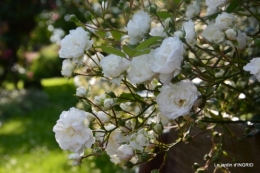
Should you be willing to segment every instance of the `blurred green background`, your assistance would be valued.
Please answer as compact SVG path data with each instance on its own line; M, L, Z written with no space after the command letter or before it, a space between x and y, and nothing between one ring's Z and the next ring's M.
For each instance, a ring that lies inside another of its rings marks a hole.
M70 152L61 150L56 141L52 129L58 119L61 112L68 109L77 103L77 99L73 95L75 92L75 87L72 80L68 80L64 78L41 79L43 90L29 89L12 90L13 84L9 83L7 86L7 90L1 90L1 101L0 108L1 112L0 141L0 156L1 160L0 165L0 172L3 173L9 172L14 173L54 173L71 172L98 173L125 172L125 171L112 164L107 156L103 156L98 158L91 157L83 160L81 167L77 166L71 166L72 161L67 159Z

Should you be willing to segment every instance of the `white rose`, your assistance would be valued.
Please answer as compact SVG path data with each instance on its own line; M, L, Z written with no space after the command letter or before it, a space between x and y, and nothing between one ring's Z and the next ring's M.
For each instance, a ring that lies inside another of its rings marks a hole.
M224 33L218 28L213 24L209 24L211 25L208 25L206 29L203 31L202 36L210 42L219 43L223 42L224 40Z
M188 6L186 11L186 15L188 18L189 19L193 18L194 17L199 15L200 11L200 7L201 1L199 0L194 1L191 5Z
M78 58L84 55L84 50L87 50L92 46L93 42L89 37L87 32L81 27L79 27L75 29L77 30L70 30L70 34L66 36L61 41L61 48L59 51L59 56L62 58Z
M96 129L95 133L94 131L95 137L96 140L101 142L104 141L105 135L106 132L102 129Z
M100 62L100 64L103 70L104 76L110 78L114 78L120 76L121 74L122 73L127 70L130 64L130 61L124 58L120 57L116 55L111 54L103 58Z
M182 27L185 32L185 39L188 44L192 46L196 43L196 35L195 31L194 24L190 19L189 21L184 23Z
M86 96L86 88L84 87L78 87L76 90L76 95L80 97L82 97Z
M230 40L236 40L237 34L235 30L233 29L228 29L225 31L226 37Z
M63 59L62 66L61 74L66 77L71 77L73 73L74 69L74 65L72 61L68 59L65 59L64 61Z
M219 28L219 29L223 31L223 30L227 30L232 24L233 22L234 24L235 18L232 14L231 14L224 12L222 12L222 13L218 15L215 21L215 26Z
M255 57L257 58L253 58L250 62L251 63L249 63L242 68L246 71L249 71L251 75L252 74L255 75L259 82L260 82L260 57Z
M160 36L165 37L168 35L164 32L164 28L161 23L159 23L155 25L151 30L149 34L152 36Z
M175 73L173 74L176 75L179 73L179 72L181 68L181 64L183 59L183 55L182 57L184 51L183 44L178 37L174 36L176 37L169 37L163 40L163 41L160 47L155 49L156 50L150 52L153 56L149 64L152 71L156 73L167 74Z
M96 119L96 117L92 114L88 112L86 112L86 119L90 122Z
M171 119L175 119L181 116L189 113L195 101L198 97L197 90L196 86L190 81L189 80L185 80L174 84L172 84L166 85L159 89L160 90L160 94L158 95L156 99L159 109L164 116L166 116Z
M144 148L145 147L149 144L149 139L150 139L148 134L142 127L142 129L132 135L131 134L130 141L130 146L134 149L136 149L142 151Z
M68 111L63 111L59 119L53 129L55 133L55 137L60 147L64 150L69 150L80 155L84 154L84 148L90 148L91 146L95 141L93 134L91 130L88 126L89 125L89 121L87 120L85 115L86 115L84 111L77 109L73 107Z
M106 153L110 156L117 154L117 149L120 147L121 143L125 142L126 140L124 136L121 131L120 132L117 128L116 130L112 131L109 137L107 145L105 149Z
M206 5L211 8L216 8L222 6L226 4L227 0L206 0Z
M120 108L125 111L129 111L127 112L131 111L132 107L131 106L131 102L127 102L123 103L120 103Z
M110 118L107 114L102 111L98 111L96 114L96 115L101 122L104 123L108 122Z
M175 31L174 34L174 36L178 37L179 39L183 39L184 37L184 32L182 31Z
M130 160L134 155L134 151L132 147L129 145L123 144L125 145L122 145L118 148L117 153L117 155L121 162L126 162Z
M208 7L206 13L206 15L211 15L217 13L218 9L217 7Z
M110 109L114 104L114 100L112 98L108 98L104 100L104 108L106 109Z
M238 48L240 50L242 50L247 46L248 42L248 38L246 34L246 33L243 32L243 33L240 31L238 31L237 35L237 39L236 39L238 43L237 49Z
M106 95L104 94L99 95L101 96L96 96L94 97L94 101L93 101L95 105L100 106L102 103L103 105L104 99L105 101Z
M133 58L131 62L130 69L127 74L128 74L127 76L131 83L133 84L137 84L145 82L148 80L149 80L154 76L154 72L150 69L149 64L150 59L152 58L151 54L146 54L144 55L143 55Z
M147 13L142 10L139 11L133 15L133 18L128 22L127 27L128 34L130 38L130 44L136 44L142 40L147 32L149 31L151 19L148 13Z

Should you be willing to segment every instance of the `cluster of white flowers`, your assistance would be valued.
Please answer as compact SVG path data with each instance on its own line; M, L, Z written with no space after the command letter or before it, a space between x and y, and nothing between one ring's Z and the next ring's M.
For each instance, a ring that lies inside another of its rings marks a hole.
M208 41L216 44L220 44L225 45L227 44L240 50L243 50L249 44L251 40L249 38L245 33L240 31L241 30L236 29L236 24L235 26L236 21L236 17L232 14L225 12L220 13L215 20L215 23L214 21L210 21L210 22L206 29L203 31L202 36Z
M173 120L183 116L194 115L201 103L200 96L200 85L207 76L204 66L210 63L201 65L204 61L200 60L198 56L193 57L199 49L203 50L203 43L212 49L207 49L206 53L214 51L215 45L222 46L224 51L228 47L239 51L245 49L250 40L248 36L236 26L237 18L234 14L223 11L220 7L224 6L229 2L225 0L206 0L207 10L207 16L219 12L215 19L206 20L207 26L192 19L200 15L201 0L196 0L187 6L186 15L183 20L174 20L178 26L171 30L172 21L171 17L158 21L158 15L154 16L143 10L136 11L121 32L128 35L122 35L122 49L109 47L109 51L101 46L97 50L102 49L105 53L101 54L94 49L94 55L86 52L93 44L87 31L81 27L71 31L61 42L60 57L65 59L62 65L62 75L70 78L77 67L84 67L84 73L101 78L122 87L124 91L116 96L114 92L96 95L90 100L87 88L80 85L76 90L76 96L91 106L87 112L74 108L63 112L53 129L57 141L62 149L73 151L69 158L74 159L74 165L79 165L85 148L92 148L95 156L97 150L105 151L110 157L112 162L123 165L128 162L135 164L141 161L141 153L150 149L158 144L157 139L167 125ZM260 58L253 58L243 69L253 74L260 82ZM193 65L194 61L201 63L198 68ZM191 71L186 74L184 67ZM201 81L195 84L194 79ZM211 52L210 56L218 56ZM89 123L94 123L92 128ZM229 64L231 61L222 64ZM210 73L210 77L215 76Z

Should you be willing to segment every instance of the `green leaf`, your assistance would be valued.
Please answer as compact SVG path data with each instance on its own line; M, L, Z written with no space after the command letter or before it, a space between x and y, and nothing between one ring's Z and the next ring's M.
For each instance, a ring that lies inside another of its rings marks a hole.
M255 42L256 47L260 48L260 39L258 38L256 39L254 39L254 44Z
M157 14L161 19L166 19L172 16L170 15L172 14L167 13L169 12L163 11L158 11Z
M122 102L136 101L139 100L143 100L143 98L137 94L127 93L123 93L118 97L117 102L123 103Z
M233 0L229 5L226 10L227 13L231 13L238 7L239 3L235 0Z
M116 41L120 41L120 40L122 36L122 34L120 32L116 31L111 31L111 34Z
M134 57L139 56L144 54L148 54L150 51L150 49L143 50L139 50L133 49L125 45L123 47L123 51L130 57Z
M114 92L112 91L105 94L109 95L111 98L116 98L116 96Z
M174 3L179 4L181 1L182 0L174 0Z
M147 48L152 45L160 43L162 41L162 37L158 36L153 36L155 37L150 37L150 38L140 43L136 48L138 50L142 50Z
M150 172L152 173L159 173L161 172L157 169L155 169Z
M105 52L109 54L113 54L121 57L126 57L126 55L124 53L117 49L111 47L103 46L99 46L96 48L100 48Z
M104 31L96 31L95 33L103 38L106 36L106 32Z

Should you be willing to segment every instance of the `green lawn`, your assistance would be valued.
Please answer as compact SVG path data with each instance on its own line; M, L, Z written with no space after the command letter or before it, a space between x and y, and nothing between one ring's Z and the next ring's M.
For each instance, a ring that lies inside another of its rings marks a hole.
M101 157L97 159L93 158L85 159L80 167L71 166L71 161L67 159L70 152L61 150L56 142L52 129L59 117L62 111L67 110L71 107L75 106L78 100L73 95L75 92L75 88L72 82L74 80L69 80L62 78L45 79L42 82L44 89L48 96L48 103L41 107L30 111L24 115L15 114L8 119L4 121L0 128L0 173L62 173L64 172L68 173L72 172L87 173L103 173L128 172L125 170L120 169L109 162L109 157Z

